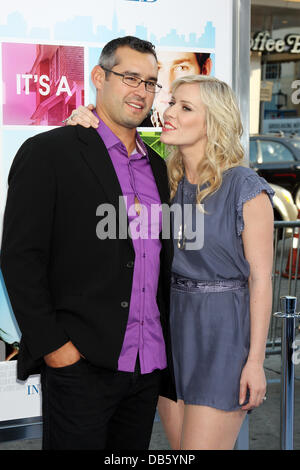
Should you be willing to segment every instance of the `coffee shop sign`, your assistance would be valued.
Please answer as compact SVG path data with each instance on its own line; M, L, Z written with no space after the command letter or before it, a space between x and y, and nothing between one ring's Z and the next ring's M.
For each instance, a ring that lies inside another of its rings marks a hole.
M273 39L268 31L260 31L251 39L250 44L250 48L252 51L263 52L273 52L280 53L284 52L295 53L300 53L300 34L289 34L283 39Z

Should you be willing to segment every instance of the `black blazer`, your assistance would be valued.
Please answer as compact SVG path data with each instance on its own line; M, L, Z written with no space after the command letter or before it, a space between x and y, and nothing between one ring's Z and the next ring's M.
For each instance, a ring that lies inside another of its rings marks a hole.
M0 263L9 297L22 334L18 363L18 379L25 380L31 373L38 373L43 362L43 356L57 349L70 340L89 361L98 366L116 370L128 319L135 254L131 237L100 240L96 235L96 226L100 219L95 213L99 204L110 203L117 209L117 234L129 228L123 224L124 218L118 217L119 197L122 193L114 168L106 148L96 130L79 126L68 126L46 132L29 139L21 146L13 162L8 179L9 185L4 221ZM169 368L164 371L162 394L175 399L169 328L169 304L171 267L173 248L172 239L161 239L162 244L160 273L157 298L166 345ZM165 161L148 147L150 162L162 203L169 203L169 193Z

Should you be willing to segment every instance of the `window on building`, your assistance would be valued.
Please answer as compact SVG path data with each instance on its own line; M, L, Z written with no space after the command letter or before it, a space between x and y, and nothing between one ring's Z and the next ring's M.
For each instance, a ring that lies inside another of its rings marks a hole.
M266 79L277 79L281 78L281 63L267 63L266 66Z
M58 48L55 54L55 80L57 83L60 79L60 49Z
M300 0L293 2L280 2L276 0L257 0L251 2L251 31L253 39L260 32L262 38L265 33L264 38L261 42L259 51L252 51L251 58L252 71L251 76L250 99L257 100L250 112L250 130L252 134L276 132L293 133L300 134L300 104L294 99L295 83L300 78L300 55L297 49L297 42L300 35ZM272 82L272 100L257 103L262 80ZM291 158L286 156L286 152L280 152L280 158L284 161ZM272 153L266 153L268 160L272 161ZM292 35L294 43L287 39L288 35ZM277 48L272 46L272 41L277 42ZM257 73L260 65L261 74ZM267 45L268 37L271 41Z

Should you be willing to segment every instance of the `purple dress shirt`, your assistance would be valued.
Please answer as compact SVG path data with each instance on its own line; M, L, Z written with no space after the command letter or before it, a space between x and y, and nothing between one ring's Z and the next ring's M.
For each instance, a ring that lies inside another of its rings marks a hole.
M133 372L136 364L137 354L139 354L141 374L149 373L156 369L163 369L167 366L165 346L160 319L160 314L157 304L156 299L160 266L160 257L161 243L159 239L162 221L159 209L161 203L160 198L149 160L146 148L137 132L136 149L129 157L125 146L103 121L99 118L99 126L97 130L107 149L115 169L126 204L131 235L135 252L135 259L128 321L123 344L118 363L118 371ZM139 200L139 205L134 204Z

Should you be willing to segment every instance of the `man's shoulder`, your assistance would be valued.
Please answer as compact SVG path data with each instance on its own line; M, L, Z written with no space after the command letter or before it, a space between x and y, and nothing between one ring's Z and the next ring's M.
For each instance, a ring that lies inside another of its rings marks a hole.
M75 126L63 126L65 127L60 127L39 133L27 140L29 140L32 144L49 144L54 143L58 141L60 142L65 141L74 140L74 138L77 138L77 132Z
M97 147L103 143L102 140L94 128L88 128L78 125L76 126L69 126L61 127L42 132L28 139L25 143L25 149L29 144L32 151L35 152L42 150L44 155L51 154L52 158L56 154L67 154L71 152L75 153L80 150L82 144L87 144L96 147L101 150L101 147Z
M93 128L88 129L80 126L65 126L38 133L24 141L17 153L12 164L10 174L11 175L21 167L24 168L26 167L36 171L39 168L52 167L53 163L57 168L67 165L74 161L76 154L79 154L81 148L80 141L83 140L83 147L87 143L91 142L95 139L95 146L101 140ZM81 128L79 132L79 127Z

